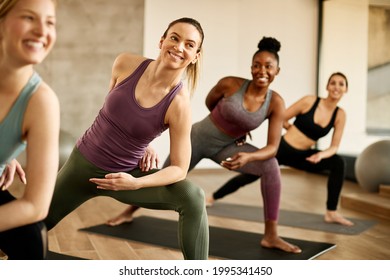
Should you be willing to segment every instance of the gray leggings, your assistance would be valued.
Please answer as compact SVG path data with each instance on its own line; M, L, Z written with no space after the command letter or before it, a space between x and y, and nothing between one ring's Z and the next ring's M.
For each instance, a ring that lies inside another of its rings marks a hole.
M208 259L209 234L208 229L208 223L204 200L204 193L202 189L193 184L189 180L184 180L167 186L146 188L132 191L113 191L97 189L96 184L89 182L89 179L96 177L102 178L109 172L101 169L95 166L83 157L76 147L58 174L54 193L48 216L45 221L48 230L54 227L64 217L86 201L97 196L109 196L121 202L151 209L169 210L173 210L179 213L178 234L179 244L185 259ZM158 171L142 172L138 169L127 172L136 178L142 176Z
M254 152L259 149L254 146L247 143L241 146L236 145L236 139L229 136L220 131L213 123L209 116L208 116L201 121L196 123L192 127L191 134L192 156L189 170L192 170L202 159L207 158L212 160L218 164L223 160L239 152ZM276 221L278 217L281 189L281 178L280 169L276 158L272 158L262 161L256 161L250 162L236 171L241 173L255 175L261 177L261 191L263 199L264 211L264 216L266 221ZM165 166L169 164L169 156L164 165Z

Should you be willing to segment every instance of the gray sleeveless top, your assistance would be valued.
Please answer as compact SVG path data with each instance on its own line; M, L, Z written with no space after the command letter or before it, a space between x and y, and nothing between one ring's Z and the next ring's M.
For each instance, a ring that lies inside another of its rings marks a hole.
M245 109L243 105L245 91L249 85L250 80L246 80L237 92L226 98L221 99L212 111L211 113L211 117L214 122L232 137L241 137L260 126L262 122L266 119L272 95L272 91L270 88L267 92L265 100L261 107L256 112L250 112Z
M39 85L41 81L40 76L35 72L22 90L19 95L9 112L5 117L0 123L0 176L3 172L6 164L17 157L26 147L26 142L22 140L22 127L24 116L24 114L31 96L35 92Z

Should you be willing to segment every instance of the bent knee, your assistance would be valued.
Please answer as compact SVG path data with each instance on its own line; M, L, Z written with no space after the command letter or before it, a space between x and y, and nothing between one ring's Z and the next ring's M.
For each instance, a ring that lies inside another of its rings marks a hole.
M192 207L196 207L203 208L205 205L205 194L203 190L198 186L191 182L187 179L185 179L175 184L175 190L177 191L177 195L179 196L180 201L187 205L191 205Z
M331 168L339 170L344 170L346 167L346 160L342 157L338 155L335 155L331 157L332 163Z
M263 167L264 173L268 173L273 172L279 173L280 171L279 163L275 157L268 159L263 162Z

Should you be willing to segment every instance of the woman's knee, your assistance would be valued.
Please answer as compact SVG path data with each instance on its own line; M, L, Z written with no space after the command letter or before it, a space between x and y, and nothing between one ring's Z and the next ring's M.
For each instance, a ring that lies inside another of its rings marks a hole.
M203 189L186 179L181 181L174 184L176 195L181 204L192 207L193 209L197 208L202 209L205 207L205 195Z
M346 162L344 158L338 155L335 155L330 158L331 161L330 168L335 170L342 171L340 170L345 170L346 166Z
M276 158L274 157L263 161L262 164L261 169L262 167L263 174L279 174L280 170L279 164Z

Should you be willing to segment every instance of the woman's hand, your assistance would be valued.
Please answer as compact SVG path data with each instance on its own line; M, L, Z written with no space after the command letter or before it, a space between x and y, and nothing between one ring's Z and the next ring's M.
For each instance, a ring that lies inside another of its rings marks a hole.
M26 178L25 173L19 162L15 159L8 164L7 165L3 173L0 178L0 189L4 191L5 190L9 188L9 187L13 182L15 173L17 173L20 179L23 183L24 184L26 184Z
M317 153L312 155L311 156L306 158L306 160L314 164L316 164L322 160L322 158L320 154L321 153Z
M221 165L222 166L230 170L234 170L238 169L242 167L250 161L250 155L249 153L241 152L236 154L235 155L224 160L220 163Z
M90 181L96 184L98 189L111 190L115 191L126 190L136 190L140 188L141 187L137 185L137 179L131 175L127 173L121 172L117 172L119 173L112 173L105 175L105 178L91 178Z
M139 162L139 168L142 170L140 171L146 172L154 168L158 168L160 161L157 153L150 145L146 148L144 156L142 158Z

